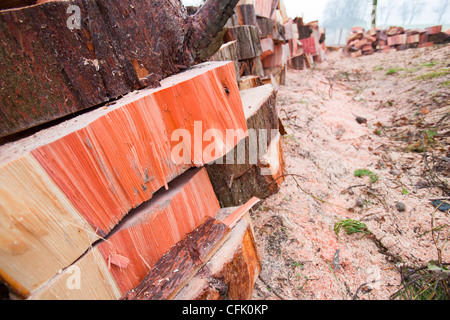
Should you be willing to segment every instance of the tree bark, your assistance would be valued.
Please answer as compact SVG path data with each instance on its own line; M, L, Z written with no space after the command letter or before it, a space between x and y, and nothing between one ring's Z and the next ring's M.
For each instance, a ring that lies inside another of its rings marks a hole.
M182 288L223 244L230 230L226 225L208 216L205 222L192 232L183 240L178 243L159 260L154 267L137 287L124 295L123 300L167 300L174 297Z
M228 28L227 35L231 40L237 40L238 44L238 61L259 57L262 52L261 49L260 39L259 35L258 28L254 26L244 25L246 26L240 26Z
M0 11L0 41L2 45L0 49L0 137L33 127L115 99L131 91L148 86L157 87L160 80L192 65L206 60L222 45L223 27L232 14L238 0L208 0L195 15L189 17L180 0L72 0L49 2L17 9ZM70 28L73 15L70 10L71 5L79 8L81 23L80 28Z

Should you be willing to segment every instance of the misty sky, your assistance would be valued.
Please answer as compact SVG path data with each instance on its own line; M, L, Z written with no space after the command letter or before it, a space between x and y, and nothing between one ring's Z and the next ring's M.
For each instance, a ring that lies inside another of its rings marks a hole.
M321 21L323 17L322 13L325 8L327 3L330 0L284 0L288 14L292 17L303 16L306 22L317 20ZM432 11L436 5L447 0L422 0L426 5L426 9L421 12L419 16L415 19L415 24L427 24L431 25L436 24L436 13ZM401 25L402 21L398 14L394 13L389 20L388 23L394 25ZM443 24L450 24L450 5L449 7L444 15L444 19ZM181 0L185 4L197 4L201 3L201 0ZM385 2L392 1L396 2L399 0L379 0L379 6L382 6ZM410 0L414 2L418 0Z
M326 6L326 5L329 0L284 0L288 14L293 17L298 16L304 16L305 21L322 20L322 13ZM427 9L422 12L417 18L417 22L415 24L436 24L436 13L433 12L433 7L445 0L422 0L426 5ZM390 24L401 24L402 22L401 17L393 15L389 20ZM450 24L450 7L444 16L444 24ZM399 1L397 0L378 0L379 6L381 6L388 1Z

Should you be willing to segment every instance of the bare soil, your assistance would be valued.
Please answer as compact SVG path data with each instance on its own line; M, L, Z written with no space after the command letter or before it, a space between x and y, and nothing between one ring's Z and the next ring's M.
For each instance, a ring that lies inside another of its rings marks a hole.
M283 139L286 179L279 193L266 200L253 215L256 235L263 266L263 271L256 284L253 299L258 300L282 299L289 300L347 300L352 299L379 300L389 299L402 286L402 271L426 266L430 261L450 262L450 213L436 209L430 200L450 197L450 45L437 47L375 54L354 59L344 57L341 52L328 53L326 61L306 71L288 70L285 86L281 86L278 95L278 103L282 120L288 133ZM363 222L371 234L360 233L349 235L343 230L337 235L334 229L337 222L348 219ZM369 169L377 178L354 176L357 169Z

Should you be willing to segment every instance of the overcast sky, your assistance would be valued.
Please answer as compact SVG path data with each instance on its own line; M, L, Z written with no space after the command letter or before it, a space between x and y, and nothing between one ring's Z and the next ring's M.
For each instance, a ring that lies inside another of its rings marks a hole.
M322 20L322 13L325 8L327 3L330 0L284 0L288 14L293 17L299 16L303 16L306 21ZM417 24L432 24L436 23L436 15L432 9L438 4L446 0L422 0L426 4L426 8L417 18ZM449 8L444 16L444 24L450 24L450 12ZM401 24L401 18L393 16L390 22L394 24ZM399 1L397 0L379 0L379 7L386 1ZM414 2L418 0L410 0Z
M298 16L303 17L306 22L317 20L321 21L323 18L322 14L329 0L284 0L288 15L294 18ZM431 25L436 24L436 13L433 12L433 7L446 0L422 0L426 5L426 9L421 12L419 16L415 20L415 24L429 24ZM390 24L394 24L401 25L402 21L395 13L389 21ZM450 24L450 5L449 8L444 15L444 24ZM201 3L201 0L182 0L182 2L186 4L197 3ZM393 1L397 2L399 0L378 0L380 6L387 1ZM418 0L410 0L414 2Z

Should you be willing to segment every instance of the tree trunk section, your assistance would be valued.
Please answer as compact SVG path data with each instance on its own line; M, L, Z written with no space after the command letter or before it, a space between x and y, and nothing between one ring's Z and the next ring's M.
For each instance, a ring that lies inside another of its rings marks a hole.
M231 41L237 40L238 44L238 61L259 57L262 52L261 47L259 35L258 28L254 26L240 26L236 27L228 28L227 36Z
M189 16L179 0L73 0L49 2L18 9L0 11L0 40L2 44L0 51L0 81L2 89L0 93L0 137L33 127L109 101L134 90L148 86L157 87L160 80L189 66L206 60L220 47L224 24L231 16L238 0L208 0L194 16ZM80 7L81 28L70 29L72 16L69 5Z

